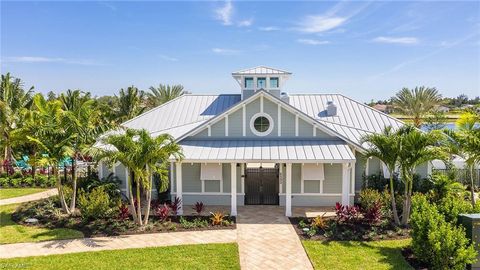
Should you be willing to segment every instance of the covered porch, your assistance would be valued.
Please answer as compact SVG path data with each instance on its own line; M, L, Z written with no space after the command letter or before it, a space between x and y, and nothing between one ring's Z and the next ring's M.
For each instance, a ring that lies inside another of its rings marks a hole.
M184 159L180 161L172 161L170 171L171 196L181 199L183 204L177 214L189 214L190 208L195 202L200 201L209 207L217 207L235 217L242 208L249 204L272 204L272 200L251 200L255 196L266 196L265 190L268 186L268 196L279 198L275 202L277 209L281 207L286 216L303 216L316 213L330 212L336 201L349 206L353 201L354 191L355 155L348 145L342 141L316 140L222 140L217 141L207 140L182 141ZM272 182L265 184L266 176L259 176L254 179L248 171L248 167L253 163L260 164L273 164L275 169L268 177ZM258 185L252 185L252 181L263 182Z

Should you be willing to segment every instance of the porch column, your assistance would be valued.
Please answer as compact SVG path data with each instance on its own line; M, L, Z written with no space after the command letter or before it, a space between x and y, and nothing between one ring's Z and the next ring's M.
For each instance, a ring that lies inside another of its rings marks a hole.
M176 165L176 197L179 198L180 202L179 205L179 209L177 210L177 214L179 215L183 215L183 209L182 190L182 164L181 162L177 162Z
M352 166L348 163L342 163L342 205L350 205L349 192L350 194L350 177L349 168Z
M103 172L103 167L104 165L102 161L99 161L98 166L98 176L100 180L104 177Z
M236 216L237 214L237 174L236 163L231 163L231 216Z
M285 207L285 215L289 217L292 215L292 207L291 203L292 195L291 197L292 181L292 165L291 163L287 163L286 166L286 173L285 200L286 198Z
M130 176L129 172L128 167L125 166L125 185L127 198L130 198Z

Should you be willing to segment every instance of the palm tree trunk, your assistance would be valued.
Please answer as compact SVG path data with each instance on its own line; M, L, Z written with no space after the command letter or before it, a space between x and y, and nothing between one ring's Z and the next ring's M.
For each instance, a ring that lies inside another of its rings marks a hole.
M146 194L146 210L144 218L144 225L148 224L150 211L151 198L152 188L152 177L149 173L150 177L149 175L150 182L149 180L149 186L147 189ZM148 171L148 168L147 169Z
M70 212L74 214L76 203L77 183L76 162L75 155L72 160L72 195L70 207Z
M131 183L131 181L128 185L129 199L132 212L132 216L134 220L135 223L138 223L138 219L136 211L135 206L133 195L133 191ZM127 177L129 177L128 175Z
M53 175L56 177L57 181L57 188L59 195L60 202L62 209L65 213L70 214L70 212L66 202L63 190L63 186L61 182L61 178L58 172L59 170L58 171L55 167L51 170L53 170ZM56 166L55 164L54 166Z
M470 187L471 199L472 207L475 208L476 203L475 199L474 184L474 179L473 175L474 163L470 164L469 163L470 179Z
M396 225L400 225L400 221L398 216L398 212L397 212L395 196L393 182L393 171L390 171L390 187L391 199L392 209L393 213L394 221L396 224Z
M136 181L136 190L137 208L137 219L138 225L143 226L142 217L141 208L141 204L140 187L140 181Z

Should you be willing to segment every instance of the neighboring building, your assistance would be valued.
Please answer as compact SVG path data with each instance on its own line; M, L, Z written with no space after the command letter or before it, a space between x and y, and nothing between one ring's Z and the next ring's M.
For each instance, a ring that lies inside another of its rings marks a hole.
M381 162L377 159L364 160L363 155L367 146L361 143L361 137L366 134L380 132L387 126L399 128L403 122L340 94L297 94L285 92L285 83L292 73L267 67L258 67L231 73L240 87L240 94L184 95L123 123L124 127L149 130L152 135L167 133L172 135L183 148L184 159L180 162L171 159L169 193L182 199L184 205L192 205L199 200L208 205L231 205L231 215L237 215L237 205L252 204L277 204L285 207L286 216L291 216L293 206L333 206L337 202L348 205L353 203L355 194L362 188L362 175L377 174L383 172ZM118 177L123 180L123 191L128 185L128 171L119 163L113 170ZM112 170L101 164L100 176L108 174ZM423 176L428 175L429 167L419 169Z
M450 110L450 108L445 106L439 106L435 109L437 112L448 113Z
M381 104L377 104L373 105L373 108L384 113L385 113L389 114L393 112L393 106L389 105Z

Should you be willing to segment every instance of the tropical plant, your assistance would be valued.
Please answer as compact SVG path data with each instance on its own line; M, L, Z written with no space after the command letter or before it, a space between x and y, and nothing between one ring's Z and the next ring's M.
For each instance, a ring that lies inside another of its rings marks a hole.
M350 206L346 205L343 205L337 202L335 208L336 217L336 221L339 223L343 223L352 225L356 223L360 220L360 211L358 207L354 205Z
M382 133L374 134L370 134L363 137L362 140L363 143L367 143L369 147L365 155L366 158L375 157L382 161L385 165L389 171L389 185L391 204L394 220L397 225L400 225L400 221L397 210L395 197L394 178L394 173L399 161L399 154L401 146L400 144L401 140L398 138L398 134L390 127L386 127Z
M420 127L422 123L423 118L435 108L441 101L441 96L435 88L430 88L422 86L420 87L416 87L413 89L404 88L397 93L392 99L394 105L397 110L406 115L413 117L413 123L415 127Z
M79 209L80 207L82 217L86 220L93 220L98 218L107 217L111 216L114 212L112 206L110 198L104 188L105 187L98 187L93 189L89 194L82 190L79 193Z
M104 145L95 148L91 153L95 155L99 160L105 160L107 163L112 164L119 162L125 165L129 171L133 173L132 181L136 188L135 195L133 192L132 185L129 185L128 193L133 216L136 223L141 226L146 225L149 219L151 201L152 185L152 179L154 173L165 176L168 172L169 159L173 156L178 159L182 158L181 149L179 145L175 143L173 138L167 134L163 134L156 137L150 136L149 132L145 130L126 129L117 131L120 134L112 134L103 136L99 141L99 145ZM145 213L143 221L142 219L141 204L142 206L141 190L145 195ZM163 179L161 189L166 190L168 183L166 176L159 179ZM136 197L137 205L134 201L134 195Z
M315 229L325 229L327 225L326 221L324 217L326 213L325 212L322 216L318 215L312 219L311 223L311 227Z
M150 108L156 107L160 105L176 98L186 93L183 86L179 84L180 85L167 85L159 84L159 86L157 87L151 87L148 89L152 92L148 93L147 94L147 101Z
M130 85L126 90L122 88L119 92L118 96L116 96L116 101L115 116L117 123L120 123L129 120L142 113L145 109L143 104L144 94L135 87Z
M212 225L220 225L224 224L225 220L225 215L223 213L219 212L213 212L215 213L211 213L211 217Z
M182 202L181 198L177 197L175 197L175 198L169 205L169 206L171 209L174 215L176 215L181 208L181 202Z
M20 127L22 123L21 118L22 110L28 110L32 103L32 98L33 86L28 90L24 90L22 81L18 78L14 78L8 73L5 75L1 75L0 88L0 145L4 151L3 165L12 165L14 160L13 156L12 145L14 144L11 133L16 129Z
M435 131L427 133L421 131L412 126L407 125L400 128L397 132L397 139L400 143L400 147L398 153L398 163L400 168L401 176L400 178L405 186L404 191L404 201L401 224L407 226L411 208L411 198L413 190L413 182L416 168L420 165L435 159L445 160L447 157L446 150L440 143L445 140L441 132Z
M198 215L199 215L203 212L204 208L204 203L202 202L196 202L193 208L197 214Z
M165 203L162 205L158 206L155 212L155 213L162 222L166 221L170 213L170 209L168 205Z

